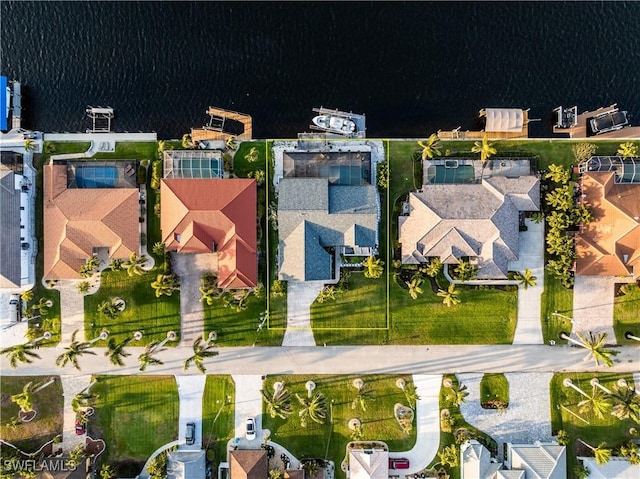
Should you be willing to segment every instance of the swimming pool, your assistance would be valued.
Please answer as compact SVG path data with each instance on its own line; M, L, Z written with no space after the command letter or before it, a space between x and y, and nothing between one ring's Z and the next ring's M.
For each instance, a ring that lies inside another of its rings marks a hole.
M180 160L175 168L180 171L176 173L176 177L183 178L222 178L223 174L220 158L186 158Z
M433 184L451 184L472 183L475 179L474 167L471 165L459 165L452 168L453 162L448 165L432 165L428 167L427 177L429 178L429 182Z
M76 167L75 173L76 183L78 188L114 188L118 182L118 169L114 166L104 166L82 165Z

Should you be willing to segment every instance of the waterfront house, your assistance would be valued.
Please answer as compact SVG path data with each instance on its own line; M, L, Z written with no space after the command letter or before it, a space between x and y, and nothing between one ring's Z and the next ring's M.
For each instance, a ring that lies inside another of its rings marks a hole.
M636 279L640 273L640 159L623 160L616 157L612 159L593 158L589 161L581 178L581 192L580 199L592 213L593 219L589 224L582 226L580 231L576 236L576 275L632 276Z
M483 167L479 160L465 159L444 159L425 161L422 189L410 193L399 218L399 241L401 245L401 259L403 264L416 264L427 263L430 258L437 257L446 265L455 265L466 258L478 268L478 279L503 279L507 277L508 262L518 259L520 221L526 211L538 211L540 207L540 187L538 178L532 174L530 161L526 159L491 159Z
M162 240L167 250L182 253L217 253L218 287L227 289L252 288L257 285L257 235L256 231L257 189L254 179L188 178L164 178L161 182L161 226Z
M48 164L43 167L44 236L44 279L78 279L82 277L78 272L89 256L96 255L104 260L116 258L121 259L128 258L133 252L140 253L139 193L135 185L122 178L121 168L111 165L86 165L69 162L65 164ZM92 174L98 171L105 177L111 180L108 187L99 187L94 180L82 175Z

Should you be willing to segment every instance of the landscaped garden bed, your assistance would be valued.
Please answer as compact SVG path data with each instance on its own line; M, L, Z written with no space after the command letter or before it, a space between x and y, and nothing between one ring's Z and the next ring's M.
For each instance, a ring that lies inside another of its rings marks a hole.
M500 373L487 373L483 375L480 384L480 391L481 407L484 409L506 409L509 404L509 384L504 374Z
M274 395L274 383L283 382L284 389L290 394L291 412L286 419L270 417L266 401L263 418L263 427L271 431L271 440L280 444L286 448L299 459L323 457L336 462L336 476L343 479L344 473L338 468L344 457L346 444L357 436L359 440L384 440L392 451L403 451L411 449L415 445L417 428L413 427L409 433L404 432L394 415L394 406L398 403L408 405L407 397L395 382L401 377L404 381L405 389L413 384L410 376L379 375L363 376L331 376L309 375L307 376L270 376L264 381L263 390L269 396ZM306 427L301 427L301 419L300 412L303 407L296 395L303 399L308 399L308 392L305 384L311 380L316 387L312 390L313 394L321 393L325 403L325 417L323 425L307 418ZM357 429L349 427L349 421L355 418L359 420L361 427ZM355 385L361 386L359 391Z

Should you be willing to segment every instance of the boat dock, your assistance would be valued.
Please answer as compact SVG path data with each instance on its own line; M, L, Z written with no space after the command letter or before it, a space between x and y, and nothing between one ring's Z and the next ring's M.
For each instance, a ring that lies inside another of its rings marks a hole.
M487 109L480 110L479 115L487 117L487 125L484 130L476 131L462 131L460 127L449 131L438 130L437 134L440 139L453 140L475 140L482 139L485 135L491 140L522 139L528 138L528 125L530 121L537 121L529 119L528 110L510 109ZM493 121L487 116L487 111L491 111L498 110L505 113L509 113L517 116L517 127L504 128L499 125L495 125Z
M590 119L596 116L607 113L615 109L618 104L614 104L607 107L602 107L592 111L586 111L577 115L577 107L566 109L559 107L554 110L559 116L557 122L553 127L553 133L567 135L571 138L581 139L588 138L595 139L618 138L626 138L635 139L640 138L640 126L631 126L622 128L618 130L593 135L588 129L588 123ZM566 111L568 112L573 111L574 118L571 118L572 122L568 122L568 126L563 125L561 116Z
M21 84L16 81L12 82L13 89L12 104L13 102L12 119L12 129L17 129L21 128Z
M213 141L220 140L225 141L232 136L240 140L252 140L252 116L237 112L214 107L210 106L206 112L210 117L209 123L201 128L197 129L191 129L191 137L194 142L203 141ZM242 133L234 134L225 129L225 124L228 119L240 123L243 127Z
M111 132L111 121L114 116L114 110L110 107L105 108L101 107L89 107L85 110L87 114L92 121L92 129L87 129L87 133Z
M322 107L318 108L313 108L312 111L316 112L318 116L325 115L329 117L337 117L352 121L355 125L355 131L347 135L340 133L332 132L313 124L309 126L313 130L326 132L325 133L327 137L342 137L347 136L350 138L366 138L366 118L364 114L355 114L352 112L346 112L335 109L329 109Z

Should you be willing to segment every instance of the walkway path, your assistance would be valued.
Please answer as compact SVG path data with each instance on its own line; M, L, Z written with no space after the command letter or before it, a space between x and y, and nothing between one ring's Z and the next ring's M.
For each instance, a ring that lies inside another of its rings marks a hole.
M76 435L75 430L75 425L76 415L72 407L72 401L75 395L87 388L90 384L91 380L91 376L87 375L82 375L72 376L62 375L60 378L63 391L64 401L64 408L63 433L62 442L60 446L64 452L69 452L79 444L85 444L86 438L86 434L80 435Z
M270 347L244 347L218 348L219 355L205 360L205 366L219 374L261 375L266 374L412 374L417 371L426 374L439 374L477 371L480 363L484 372L524 372L605 371L615 373L640 371L640 347L635 345L615 347L621 353L615 357L614 367L598 366L592 361L584 362L585 349L563 345L550 346L540 345L459 345L431 346L343 346L278 348ZM151 367L140 373L137 358L143 351L143 347L129 347L131 355L124 360L125 367L114 368L103 353L103 348L92 348L97 352L96 356L81 357L79 361L83 374L146 374L150 375L167 374L200 375L195 368L183 373L183 361L193 354L191 347L171 347L157 355L165 364ZM55 366L55 358L61 351L56 348L40 348L37 353L42 357L31 364L22 364L15 369L10 368L5 354L0 357L0 368L4 375L22 376L35 375L81 374L68 364L63 370Z
M487 433L498 442L498 448L499 460L502 460L502 444L509 442L522 444L536 441L547 442L551 440L550 397L549 384L553 374L547 373L529 373L525 374L515 373L509 373L505 374L509 384L509 407L504 411L481 409L480 392L480 382L483 375L476 373L458 374L459 382L467 386L469 394L466 401L459 406L463 416L468 423Z
M313 303L324 286L324 282L318 281L300 282L292 280L288 281L287 312L288 320L282 346L316 346L311 327L310 312L311 303Z
M240 449L260 449L263 440L262 419L262 396L261 391L263 384L262 376L258 375L233 375L232 377L235 383L235 439L231 441L237 440ZM250 441L246 439L246 419L253 416L255 423L256 438Z
M178 440L180 449L191 449L198 450L202 448L202 402L206 380L206 375L191 376L175 375L178 387L179 399L179 435ZM186 424L191 422L195 423L195 441L193 445L186 445Z
M615 342L615 335L613 330L614 286L615 282L623 282L619 278L611 276L585 276L577 275L575 279L574 291L573 332L585 332L589 331L598 332L606 332L609 338L609 342Z
M61 309L61 340L58 347L62 347L71 342L71 336L75 330L79 330L76 340L81 341L93 339L91 338L85 338L84 331L84 300L83 295L78 292L77 285L79 281L69 280L59 280L56 286L60 293Z
M416 405L416 421L417 433L416 442L413 448L407 451L397 452L390 452L390 458L407 458L410 462L410 469L402 472L407 476L421 471L427 467L434 459L438 450L440 441L439 397L442 375L413 375L413 380L420 398Z
M531 286L526 289L521 286L518 292L518 319L513 344L543 344L543 338L541 324L541 296L544 290L544 223L537 224L530 219L526 219L525 223L528 228L527 232L521 232L519 236L519 260L509 262L509 270L523 272L527 269L531 270L532 275L537 277L536 286Z
M204 329L204 304L199 301L201 296L199 290L201 283L201 277L204 273L217 271L217 254L174 254L172 258L174 272L180 277L180 299L181 321L181 346L190 347L198 336L202 336L204 331L204 340L208 334Z

